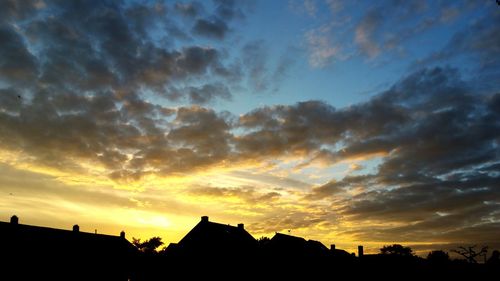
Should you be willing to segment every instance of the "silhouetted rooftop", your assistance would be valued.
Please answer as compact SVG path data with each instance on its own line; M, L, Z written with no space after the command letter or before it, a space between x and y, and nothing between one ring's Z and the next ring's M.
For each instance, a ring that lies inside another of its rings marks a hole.
M108 249L113 252L116 249L124 249L132 251L136 250L134 246L124 238L117 236L84 232L79 231L79 229L76 224L72 230L57 229L47 227L8 223L4 222L0 222L0 235L1 239L16 240L26 240L22 243L49 243L52 245L56 244L62 247L75 247L83 242L89 251L88 247L99 249L99 253Z
M239 246L244 245L255 244L256 240L244 228L243 224L239 224L238 226L233 226L209 221L207 217L202 217L202 220L183 238L182 238L178 244L180 247L199 246L206 243L221 246L230 244Z
M39 269L36 277L42 279L59 279L65 270L72 272L81 272L78 278L93 276L94 280L102 280L95 277L97 273L108 280L127 280L128 265L132 262L138 250L124 236L116 236L101 234L81 232L78 225L74 225L71 230L58 229L46 227L20 224L18 218L13 216L10 223L0 221L0 241L3 254L9 257L6 266L14 268L20 266L32 269ZM17 278L22 280L32 278L28 275L36 271L19 271L19 274L25 276Z
M237 226L233 226L209 221L208 216L203 216L200 222L180 240L178 244L172 243L167 247L167 254L180 257L181 256L191 257L198 256L224 257L245 256L251 255L256 250L257 242L244 228L243 223Z

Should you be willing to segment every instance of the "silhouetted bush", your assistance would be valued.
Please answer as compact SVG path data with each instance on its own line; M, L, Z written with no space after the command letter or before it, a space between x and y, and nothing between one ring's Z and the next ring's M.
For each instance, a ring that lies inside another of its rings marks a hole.
M411 248L409 247L405 247L399 244L392 244L394 245L385 246L380 249L381 254L386 255L402 256L405 257L413 256L413 252Z

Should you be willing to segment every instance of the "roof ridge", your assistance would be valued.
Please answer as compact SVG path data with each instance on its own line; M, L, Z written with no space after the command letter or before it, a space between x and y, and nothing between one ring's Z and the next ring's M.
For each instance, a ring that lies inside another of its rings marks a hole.
M89 235L96 236L94 235L100 236L116 238L122 238L118 235L115 235L99 233L96 233L81 231L76 232L72 230L68 229L64 229L51 227L34 225L22 224L19 223L15 225L15 227L35 229L49 231L56 231L70 233L76 233L85 235ZM0 220L0 225L2 224L12 226L12 224L7 222L1 222Z

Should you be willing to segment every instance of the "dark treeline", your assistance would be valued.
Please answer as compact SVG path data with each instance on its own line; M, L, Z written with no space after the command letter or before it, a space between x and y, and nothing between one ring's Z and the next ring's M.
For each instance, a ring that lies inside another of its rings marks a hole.
M257 240L257 246L254 252L237 252L214 246L210 251L206 251L210 246L188 253L181 253L173 252L167 247L152 251L140 249L137 280L166 280L167 276L181 276L188 279L202 277L229 280L239 280L239 278L254 278L259 279L276 278L281 281L287 278L294 280L299 276L307 277L307 280L334 279L339 277L368 278L398 280L417 278L451 280L455 279L460 280L465 278L473 280L484 277L500 277L500 251L494 250L490 253L481 251L485 249L472 246L466 247L473 256L466 254L460 258L450 258L449 253L443 250L430 251L426 257L420 257L414 254L411 248L396 244L385 246L381 248L379 253L359 256L341 250L331 249L324 251L297 244L281 245L273 245L272 239L264 237ZM486 262L482 262L484 255L488 257Z
M216 280L259 280L278 279L334 280L342 277L399 280L420 278L450 280L489 278L498 278L500 273L500 253L496 250L490 250L486 247L466 246L453 249L462 259L450 259L449 254L441 250L432 251L424 258L416 256L411 248L396 244L384 246L378 254L363 254L363 246L359 247L357 255L338 249L333 245L328 248L320 242L290 235L277 233L271 238L254 239L245 229L243 224L233 226L212 222L205 216L182 240L165 246L158 236L144 241L137 239L127 240L124 231L117 236L80 232L77 224L71 231L19 224L17 217L13 216L10 223L0 222L1 260L0 280L133 280L138 281L161 280L189 280L193 279Z

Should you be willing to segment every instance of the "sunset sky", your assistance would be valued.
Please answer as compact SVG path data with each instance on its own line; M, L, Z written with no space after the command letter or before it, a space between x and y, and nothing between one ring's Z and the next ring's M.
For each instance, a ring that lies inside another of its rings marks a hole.
M15 213L22 223L68 229L76 223L84 231L117 235L125 229L127 238L161 236L166 243L179 241L205 214L210 220L235 225L241 222L255 238L281 232L318 240L353 252L358 245L364 245L368 254L389 243L411 245L415 250L448 249L468 243L500 248L500 8L494 0L462 1L357 1L353 0L209 1L132 1L0 0L0 221L7 221Z

